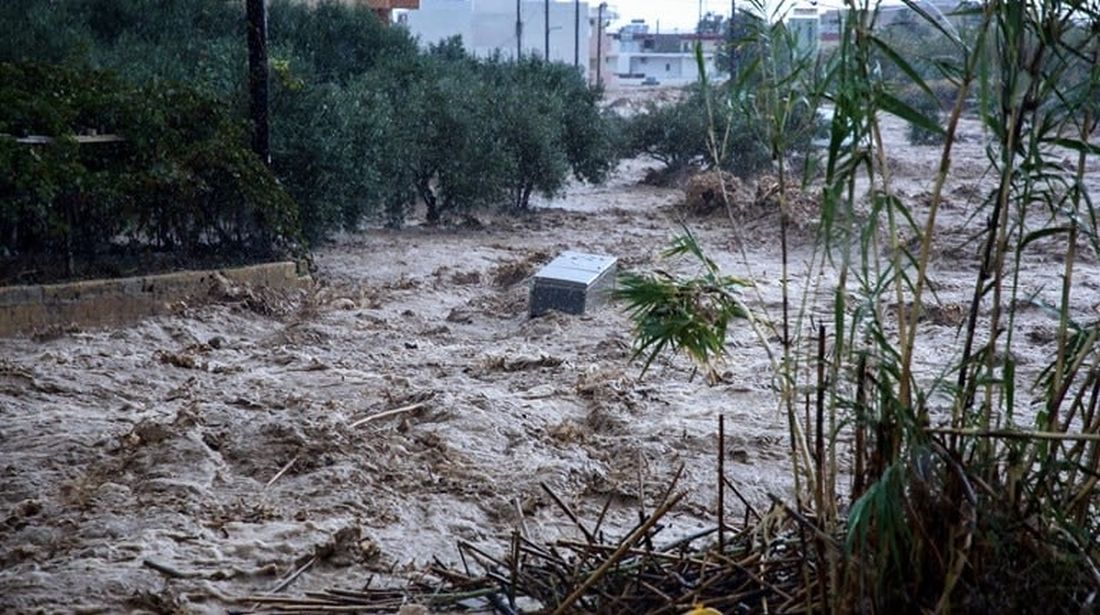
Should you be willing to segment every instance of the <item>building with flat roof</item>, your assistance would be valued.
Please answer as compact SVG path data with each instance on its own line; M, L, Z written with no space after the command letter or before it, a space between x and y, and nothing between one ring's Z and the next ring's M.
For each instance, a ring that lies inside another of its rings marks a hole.
M663 85L686 85L697 81L699 77L698 63L695 56L695 47L698 43L702 48L705 68L709 76L724 74L715 63L717 52L725 42L721 34L667 33L651 32L643 20L635 20L620 29L616 35L613 54L615 81L622 84L636 84L657 82Z

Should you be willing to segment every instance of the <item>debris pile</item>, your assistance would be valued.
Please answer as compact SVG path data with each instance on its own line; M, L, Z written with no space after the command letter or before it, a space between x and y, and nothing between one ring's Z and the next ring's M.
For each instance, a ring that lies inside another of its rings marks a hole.
M238 602L264 613L339 612L471 612L513 615L521 613L630 613L635 614L680 613L807 612L822 608L817 560L827 550L838 553L838 543L818 527L812 517L794 510L773 495L771 509L761 513L719 472L722 493L732 493L743 504L744 516L737 525L726 524L726 508L720 505L715 526L666 540L673 532L668 518L688 494L676 486L684 471L682 466L649 510L638 509L638 522L622 539L607 541L603 527L612 496L594 522L581 520L567 502L544 483L540 487L575 528L575 539L560 538L544 544L530 539L524 522L512 533L510 543L497 556L466 541L458 541L461 569L436 561L405 587L372 587L369 578L356 589L333 588L292 597L273 593L240 597Z

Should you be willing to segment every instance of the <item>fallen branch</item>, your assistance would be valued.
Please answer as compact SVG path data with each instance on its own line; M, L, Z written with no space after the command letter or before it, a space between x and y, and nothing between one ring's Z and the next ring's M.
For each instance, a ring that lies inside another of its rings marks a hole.
M379 420L400 414L414 411L426 406L426 401L422 401L413 404L385 411L362 418L350 424L349 428L355 428L372 421Z
M953 435L988 438L1015 439L1027 439L1061 441L1079 441L1100 442L1100 433L1079 433L998 429L994 430L987 430L967 428L937 427L926 427L925 432L933 434Z
M281 477L297 462L301 455L296 455L279 470L265 485L265 489L270 488L273 483L274 483Z
M270 593L278 593L286 589L304 573L316 563L317 557L313 556L301 566L272 589Z
M170 578L181 579L197 578L203 576L200 572L183 572L167 565L146 559L142 561L143 566L147 567L160 573Z
M687 492L681 492L656 510L648 519L628 536L602 565L593 572L587 579L559 604L553 612L554 615L560 615L568 611L574 603L578 600L618 562L669 510L682 500Z

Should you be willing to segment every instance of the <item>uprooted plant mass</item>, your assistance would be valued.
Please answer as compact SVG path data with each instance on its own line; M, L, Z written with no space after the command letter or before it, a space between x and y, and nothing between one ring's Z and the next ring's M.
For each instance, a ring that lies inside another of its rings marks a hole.
M1093 2L934 1L738 2L736 15L704 14L690 35L651 32L629 20L631 5L590 7L591 43L549 53L573 27L573 3L531 3L491 51L476 41L489 22L432 41L371 3L272 1L266 4L270 161L256 152L245 1L11 0L0 10L0 297L41 297L45 286L111 278L295 260L313 281L285 291L218 277L216 290L108 329L66 321L0 339L0 608L7 612L717 613L1092 612L1100 595L1100 233L1093 205L1100 186L1100 8ZM530 309L540 269L568 251L618 262L614 291L578 314ZM568 28L534 27L543 12L568 16Z

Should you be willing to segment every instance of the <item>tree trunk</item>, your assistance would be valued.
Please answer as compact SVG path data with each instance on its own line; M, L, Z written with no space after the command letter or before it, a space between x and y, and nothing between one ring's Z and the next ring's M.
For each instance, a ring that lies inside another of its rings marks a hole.
M427 208L426 221L429 225L435 225L439 223L441 216L441 211L436 197L430 186L430 180L421 180L417 182L417 189Z
M270 146L269 107L268 95L269 81L267 31L267 16L265 0L246 0L246 14L248 23L247 38L249 57L250 114L253 124L253 149L266 165L271 165Z
M529 198L533 190L533 186L531 182L525 182L521 190L519 209L525 211L529 209Z

